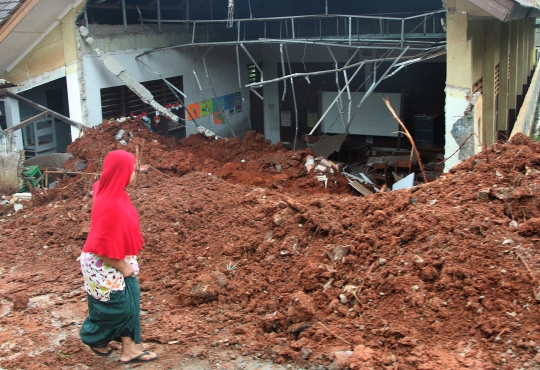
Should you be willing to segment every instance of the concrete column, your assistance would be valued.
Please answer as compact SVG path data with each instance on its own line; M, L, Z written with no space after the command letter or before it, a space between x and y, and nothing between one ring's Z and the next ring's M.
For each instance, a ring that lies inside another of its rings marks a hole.
M17 100L7 97L4 103L6 114L6 122L7 128L11 127L20 123L21 122L20 117L19 103ZM16 141L17 150L24 150L23 145L22 130L18 130L14 132L15 141Z
M523 95L523 85L526 85L529 72L528 46L528 42L526 42L527 38L527 20L520 20L520 37L518 43L520 50L520 77L519 75L521 85L519 93Z
M447 12L447 75L445 103L445 157L449 157L457 151L463 143L463 148L446 162L445 171L447 171L461 161L467 159L474 154L474 141L470 136L474 131L474 121L472 117L466 116L466 112L471 102L472 68L472 42L468 36L468 17L466 13L458 12Z
M502 23L501 34L501 41L500 60L499 64L500 68L499 85L499 113L497 130L506 130L508 122L508 116L507 112L508 108L508 99L509 87L508 74L509 64L508 62L510 50L511 28L508 22Z
M281 140L280 135L280 104L283 91L278 91L279 83L271 83L263 85L263 91L265 99L264 102L264 125L265 137L273 143L277 143ZM264 63L263 68L264 76L265 80L273 79L278 77L278 68L276 58L272 58L273 60ZM282 81L288 84L287 94L291 94L291 88L288 80Z
M500 22L496 20L485 21L485 40L484 51L483 90L483 132L480 133L483 138L484 144L491 145L494 141L496 132L495 123L495 95L494 91L495 87L495 68L499 61L500 57Z
M468 37L468 17L466 13L450 12L447 15L447 85L457 86L470 89L472 84L472 44Z
M530 23L529 25L531 29L530 30L529 47L530 52L531 50L531 74L534 74L534 68L536 65L536 28L534 28L536 21L535 19L529 19Z
M75 63L74 67L68 66L66 69L66 80L68 100L70 118L77 122L83 123L83 118L81 100L81 91L77 71L77 67ZM71 141L75 140L79 137L80 131L79 129L73 126L70 126L71 130Z
M518 21L511 21L510 24L511 31L510 32L510 64L508 96L508 109L516 109L516 98L518 94L518 63L519 59L518 38L519 32Z

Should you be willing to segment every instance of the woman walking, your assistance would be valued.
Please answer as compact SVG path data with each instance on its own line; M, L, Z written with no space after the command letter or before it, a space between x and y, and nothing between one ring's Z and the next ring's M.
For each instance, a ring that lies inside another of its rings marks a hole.
M137 350L136 344L141 343L140 316L140 291L136 276L139 271L137 256L142 248L143 241L139 226L139 216L125 190L134 177L135 165L135 157L126 151L116 150L107 154L103 163L103 170L100 180L93 185L94 200L91 213L90 231L80 258L85 287L87 294L89 315L83 323L80 333L82 341L98 356L109 356L112 352L108 342L117 341L123 343L119 361L123 363L150 362L158 359L157 353Z

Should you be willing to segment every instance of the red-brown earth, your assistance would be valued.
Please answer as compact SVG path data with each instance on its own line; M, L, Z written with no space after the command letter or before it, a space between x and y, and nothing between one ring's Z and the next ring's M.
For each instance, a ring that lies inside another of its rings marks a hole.
M433 182L409 189L361 197L341 174L329 175L328 188L303 166L310 151L290 151L279 145L272 145L253 132L243 138L213 141L197 134L177 142L148 132L138 121L103 123L67 148L75 158L66 164L71 171L76 161L87 161L86 174L62 178L53 190L35 190L33 200L15 214L11 205L0 208L0 369L79 369L117 367L117 351L109 360L95 356L79 340L78 331L87 311L78 258L87 233L92 202L90 191L104 155L112 149L141 150L140 163L150 165L127 190L139 212L145 245L140 255L140 273L143 346L161 353L159 361L141 366L147 369L207 368L250 369L292 368L303 369L529 369L540 368L539 304L540 238L540 145L521 135L506 143L496 143ZM124 147L114 137L120 128L126 130Z

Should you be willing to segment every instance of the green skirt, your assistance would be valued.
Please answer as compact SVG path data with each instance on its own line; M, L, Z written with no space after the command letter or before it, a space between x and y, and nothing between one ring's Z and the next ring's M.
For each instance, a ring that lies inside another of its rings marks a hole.
M125 290L111 291L109 301L100 301L89 295L87 295L89 315L85 320L80 331L80 336L83 343L96 348L103 347L111 341L121 341L120 337L131 337L137 344L141 342L140 313L140 288L136 277L125 278Z

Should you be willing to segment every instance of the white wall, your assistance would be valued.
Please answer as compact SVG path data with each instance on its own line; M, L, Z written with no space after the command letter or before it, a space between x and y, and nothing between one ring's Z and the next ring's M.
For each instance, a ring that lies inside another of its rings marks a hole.
M183 100L187 105L201 101L205 99L212 99L214 96L206 75L202 58L209 48L201 47L189 49L170 49L154 52L142 58L143 62L166 78L177 76L183 76L184 92L188 97ZM245 132L250 130L249 117L249 91L246 87L238 88L238 70L234 46L216 46L208 54L205 59L209 75L217 97L240 91L245 102L242 112L230 115L225 113L226 118L237 136L242 136ZM96 55L84 55L85 102L87 109L87 116L85 121L90 127L100 124L102 120L100 89L110 87L123 85L105 66ZM140 82L157 79L160 77L134 59L145 50L129 50L108 53L126 68L127 72ZM227 124L214 125L210 116L197 119L198 124L210 129L220 136L233 136ZM248 78L247 66L250 62L245 55L241 55L240 68L242 84L247 84ZM195 132L195 126L189 122L186 127L187 135ZM202 94L192 71L196 72L202 87Z

